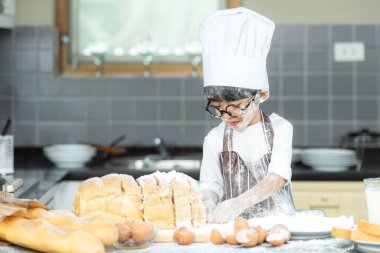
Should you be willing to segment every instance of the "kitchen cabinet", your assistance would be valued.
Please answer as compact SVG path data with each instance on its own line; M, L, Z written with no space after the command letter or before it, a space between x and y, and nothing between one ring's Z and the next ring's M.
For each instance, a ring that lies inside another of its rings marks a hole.
M367 219L367 209L364 188L363 181L357 181L343 182L339 181L293 181L292 184L293 197L297 209L315 209L324 210L327 216L338 216L340 215L353 216L356 222L360 219Z
M3 28L10 29L14 27L15 7L15 0L0 0L0 28Z

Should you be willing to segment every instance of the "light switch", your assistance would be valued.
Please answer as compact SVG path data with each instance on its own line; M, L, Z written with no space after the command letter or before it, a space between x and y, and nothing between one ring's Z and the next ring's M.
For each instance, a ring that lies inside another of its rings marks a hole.
M363 42L336 42L338 43L334 43L334 61L339 62L347 62L364 61L365 59L365 46Z

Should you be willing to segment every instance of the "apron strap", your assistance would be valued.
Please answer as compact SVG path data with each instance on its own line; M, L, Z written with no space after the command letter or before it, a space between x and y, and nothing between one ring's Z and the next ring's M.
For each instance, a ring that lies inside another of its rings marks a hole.
M273 147L273 143L274 133L270 118L261 110L260 109L262 124L264 136L264 140L265 139L268 151L271 155Z
M226 122L225 131L224 129L223 144L223 150L224 152L228 151L232 151L233 145L233 130Z

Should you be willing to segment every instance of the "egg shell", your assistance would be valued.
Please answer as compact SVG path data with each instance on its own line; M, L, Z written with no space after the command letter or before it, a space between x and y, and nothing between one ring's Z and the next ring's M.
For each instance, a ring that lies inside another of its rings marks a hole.
M258 240L257 244L260 245L266 240L267 235L267 231L260 226L256 227L255 228L255 229L258 234Z
M226 240L225 239L222 235L218 229L214 228L213 228L210 235L210 241L215 244L224 244Z
M181 227L175 231L173 235L173 238L176 242L177 243L181 245L188 245L192 243L195 237L194 232L193 232L189 230L185 227Z
M274 225L269 231L268 234L275 233L283 233L286 237L286 242L290 240L291 234L289 229L283 224L278 224Z
M242 244L245 247L252 247L257 245L258 239L258 235L256 231L254 230L246 229L242 229L236 233L235 237L238 243Z
M249 229L249 224L247 220L245 218L241 217L237 217L234 221L234 232L235 234L239 231L243 229Z
M119 236L118 237L118 242L122 243L126 242L130 239L131 235L131 228L125 223L117 223L116 226L117 227Z
M154 228L152 224L148 223L141 222L134 225L132 228L131 238L136 242L138 243L142 243L146 242L151 239L154 233Z
M231 235L227 235L226 238L226 242L231 245L239 245L239 244L236 239L235 236L235 234L229 234Z

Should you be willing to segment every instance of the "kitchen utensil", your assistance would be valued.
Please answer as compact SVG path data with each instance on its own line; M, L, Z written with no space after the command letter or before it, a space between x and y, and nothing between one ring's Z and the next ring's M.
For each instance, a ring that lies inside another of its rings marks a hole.
M1 134L2 136L6 135L11 124L11 119L8 118L5 124Z
M100 165L105 163L115 156L125 154L127 151L127 149L123 147L114 147L123 141L126 137L125 135L121 135L110 143L107 147L107 145L103 145L91 143L88 144L96 148L98 151L97 155L92 159L91 165Z
M14 150L13 152L14 143L13 136L7 135L5 136L0 136L0 175L13 174L14 170Z

